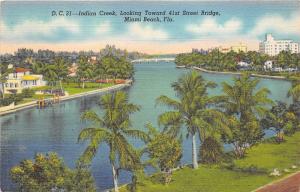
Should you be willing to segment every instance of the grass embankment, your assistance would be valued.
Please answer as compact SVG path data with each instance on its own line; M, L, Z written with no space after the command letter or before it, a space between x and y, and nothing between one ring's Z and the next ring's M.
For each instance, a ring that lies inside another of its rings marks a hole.
M99 89L109 87L114 85L114 83L107 83L103 84L99 83L88 82L86 83L85 84L85 88L83 88L77 83L63 83L63 89L70 95L72 95L82 93ZM22 100L17 102L16 104L23 104L41 99L42 98L46 99L49 98L53 98L53 95L51 94L35 94L30 97L23 98ZM34 88L30 89L34 91L52 90L50 86L43 86L41 87ZM52 89L61 89L59 88L61 87L57 86ZM6 95L6 97L9 97L9 95Z
M288 173L284 172L284 169L288 169L290 173L298 170L300 168L292 169L292 165L297 165L299 168L300 159L300 152L299 148L300 140L300 131L291 137L285 137L286 141L280 144L272 142L265 142L258 145L249 150L245 158L234 161L235 168L238 168L246 170L250 167L255 167L257 170L262 169L266 172L257 173L253 172L253 173L242 171L237 171L238 169L229 170L229 169L218 166L208 166L202 165L196 170L187 167L183 169L174 172L171 183L167 185L160 184L154 180L154 176L142 180L138 187L138 191L145 192L192 192L248 192L257 189L257 188L280 178ZM270 172L275 168L279 169L279 170L282 175L279 177L273 177L269 176ZM123 192L127 191L124 186L121 191Z
M70 96L71 95L72 95L80 93L86 92L103 88L109 87L115 84L111 83L104 83L106 84L97 83L87 82L89 83L85 83L85 88L80 87L78 84L79 83L63 83L63 86L64 90L68 92Z
M296 132L293 136L289 137L285 136L285 141L279 144L271 141L272 142L267 141L261 144L250 149L247 154L246 158L234 161L237 167L247 167L254 166L261 169L265 169L269 171L273 170L275 167L281 171L284 169L290 169L292 165L296 165L300 163L300 132Z

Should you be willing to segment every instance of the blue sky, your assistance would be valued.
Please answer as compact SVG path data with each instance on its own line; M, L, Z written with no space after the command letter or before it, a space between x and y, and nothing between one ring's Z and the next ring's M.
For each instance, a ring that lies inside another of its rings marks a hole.
M1 43L0 52L11 52L19 47L42 48L61 50L97 50L108 44L114 44L118 47L133 50L151 53L184 52L189 51L193 48L207 48L217 46L228 46L240 43L248 44L249 49L258 49L258 42L263 40L265 33L271 33L277 38L291 39L300 42L300 1L278 2L261 2L257 1L247 2L230 1L222 2L217 1L213 2L103 2L47 2L21 1L9 2L1 2L1 17L0 24L1 30L0 39ZM123 23L123 16L85 17L74 16L68 17L52 17L50 12L60 10L76 12L89 10L97 12L101 10L108 11L115 10L116 12L133 10L144 12L144 10L156 11L173 10L182 12L183 10L194 11L199 10L218 11L221 16L173 16L174 22L170 23Z

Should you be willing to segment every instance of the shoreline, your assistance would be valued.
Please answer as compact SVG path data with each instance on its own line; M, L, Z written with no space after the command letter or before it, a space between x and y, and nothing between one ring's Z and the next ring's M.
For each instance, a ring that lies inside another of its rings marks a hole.
M242 73L240 72L227 72L217 71L213 71L198 67L191 67L191 69L197 70L202 72L214 74L218 74L231 75L242 75ZM282 76L278 76L264 75L251 73L250 76L255 77L270 79L285 80L289 80L286 77ZM186 66L176 66L176 68L186 68Z
M125 82L127 83L114 85L113 86L99 89L94 90L76 94L60 97L60 101L58 102L62 102L85 96L91 95L99 93L103 93L118 90L127 87L131 86L132 80L129 80ZM16 112L26 109L34 107L38 106L37 105L37 101L32 101L27 103L16 105L15 105L13 109L11 109L3 111L0 112L0 116L3 116Z
M192 69L198 70L206 73L219 74L236 75L242 75L242 73L240 72L224 72L214 71L208 70L198 67L192 67ZM254 77L265 78L270 79L287 80L287 78L283 76L279 76L263 75L251 73L250 76Z

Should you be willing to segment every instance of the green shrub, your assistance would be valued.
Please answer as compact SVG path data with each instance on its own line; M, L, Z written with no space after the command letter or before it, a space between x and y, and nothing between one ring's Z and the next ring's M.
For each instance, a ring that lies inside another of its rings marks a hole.
M158 165L159 168L164 171L168 171L173 168L174 168L179 165L181 157L182 157L182 149L180 141L174 138L167 134L161 134L157 135L151 139L147 146L147 149L149 153L150 158L154 159L157 161Z
M201 162L208 164L213 164L220 163L222 159L223 155L223 147L215 138L211 137L207 137L203 142L200 149L200 156Z
M3 99L2 97L0 101L0 106L7 106L14 102L16 104L18 104L18 102L22 101L24 97L23 94L12 94L7 97Z
M0 106L7 106L14 102L14 98L13 97L10 97L6 98L3 99L2 97L0 100Z
M284 127L284 134L290 136L294 134L296 130L295 129L294 125L290 122L287 122L285 126Z
M248 173L255 174L264 174L268 173L268 170L264 168L260 168L254 165L251 165L247 167L239 167L233 166L231 169L231 170L236 171Z
M35 91L31 89L27 88L22 90L22 94L23 98L29 98L33 97L33 96L35 93Z
M34 160L24 160L10 170L10 175L12 180L17 186L19 190L18 191L34 192L57 191L84 191L95 192L96 190L94 180L89 170L82 168L71 169L65 165L62 158L61 158L55 153L50 153L45 155L37 153Z

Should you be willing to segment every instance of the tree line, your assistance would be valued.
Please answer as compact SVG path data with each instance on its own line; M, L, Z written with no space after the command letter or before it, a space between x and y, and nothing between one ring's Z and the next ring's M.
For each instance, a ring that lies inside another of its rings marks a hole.
M99 59L109 53L115 56L126 56L130 60L141 58L146 56L146 54L137 52L128 52L125 48L124 50L117 48L113 45L105 45L107 46L99 51L80 51L76 52L76 51L71 52L65 51L54 51L47 49L44 50L42 49L35 51L32 49L22 48L18 49L15 53L11 54L7 53L8 54L1 54L0 57L1 64L6 65L13 64L17 67L22 67L29 68L34 62L38 62L46 64L50 64L53 63L56 57L60 57L64 59L68 63L79 62L80 56L84 56L88 57L95 56Z
M269 60L274 61L276 67L289 68L300 68L300 54L292 53L288 51L281 51L277 56L271 56L254 51L242 52L238 52L231 51L227 53L223 53L218 50L220 49L215 49L205 54L196 52L179 54L176 56L175 63L178 65L184 65L190 67L192 66L203 67L210 70L221 71L225 70L232 71L238 71L238 62L242 61L251 64L251 70L262 71L263 69L264 63Z
M147 131L132 128L131 115L141 109L141 107L129 101L128 94L122 91L106 94L100 98L99 107L105 112L100 115L90 109L82 114L81 119L92 123L89 127L82 129L78 137L78 142L88 144L85 150L77 161L77 169L83 167L86 172L97 153L101 153L98 148L105 143L109 148L108 156L111 165L114 187L114 191L119 191L118 178L121 170L132 171L132 183L127 186L130 191L137 191L137 184L144 175L144 167L150 165L157 168L161 174L161 181L166 184L171 182L172 170L179 165L182 154L182 144L183 132L186 137L191 139L192 157L192 167L197 170L199 162L211 164L220 163L224 157L223 144L231 144L233 148L233 158L243 158L249 148L263 140L264 136L264 130L271 129L276 133L275 140L280 144L284 139L283 135L291 135L300 130L299 122L300 118L300 104L299 89L294 90L299 84L294 85L291 89L298 94L287 94L287 97L292 97L294 102L290 105L280 102L275 102L269 98L270 91L266 88L257 88L260 79L252 79L248 73L233 78L233 83L222 82L222 95L210 96L207 91L217 86L214 82L205 80L199 73L193 71L183 75L171 85L176 94L176 98L171 98L162 94L155 100L158 105L168 106L170 110L159 115L157 120L162 130L160 130L149 123L145 125ZM30 185L44 185L36 182L40 177L35 178L34 175L44 174L45 169L35 169L35 174L29 175L23 160L21 164L11 169L12 178L21 190L27 187L25 191L33 191ZM144 148L136 148L129 142L129 138L139 139L145 143ZM88 176L81 181L93 191L95 187ZM64 185L58 185L56 179L49 189L56 189L65 190ZM197 137L201 140L198 153L196 141ZM46 178L45 183L53 182L52 178ZM141 158L146 153L148 159ZM39 162L36 156L35 163Z

